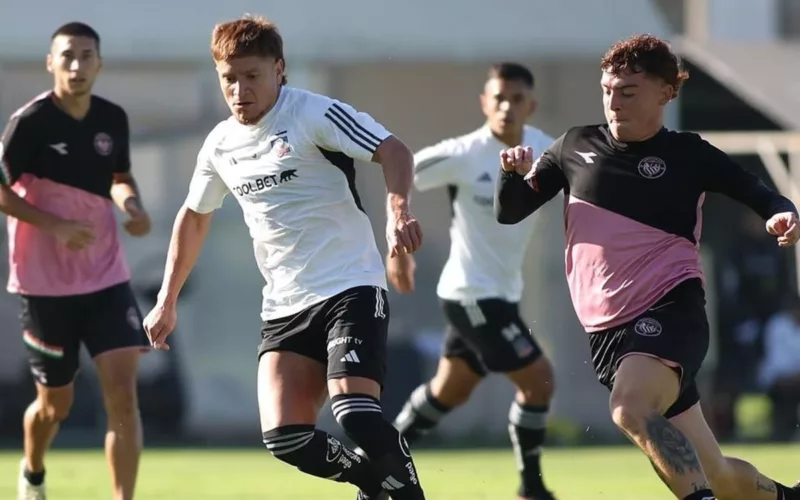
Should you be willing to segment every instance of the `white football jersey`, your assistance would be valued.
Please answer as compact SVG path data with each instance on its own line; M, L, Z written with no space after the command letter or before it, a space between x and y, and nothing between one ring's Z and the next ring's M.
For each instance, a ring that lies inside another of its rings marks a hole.
M445 140L437 144L423 149L415 154L415 185L420 191L447 186L450 194L453 214L450 230L451 242L450 254L439 279L437 293L441 299L457 301L472 301L485 298L499 298L512 302L519 302L523 289L522 266L526 248L532 233L535 217L529 217L517 225L501 225L493 214L493 201L496 182L500 167L499 152L508 147L494 137L487 125L469 134ZM536 155L542 154L555 140L537 128L526 126L524 130L523 145L532 147Z
M376 244L371 224L362 208L355 186L354 160L371 161L378 145L391 134L370 116L334 99L295 88L283 87L275 105L257 125L241 125L232 117L218 124L208 136L200 152L185 204L189 209L201 213L208 213L220 207L226 195L231 192L241 206L254 246L256 262L264 278L262 319L267 320L288 316L350 288L358 286L373 286L386 289L385 268Z

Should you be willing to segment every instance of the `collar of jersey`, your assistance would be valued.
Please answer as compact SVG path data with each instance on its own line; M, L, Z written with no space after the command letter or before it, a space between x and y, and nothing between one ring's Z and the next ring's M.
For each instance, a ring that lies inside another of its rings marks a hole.
M608 125L604 125L603 128L608 140L609 144L615 149L623 151L632 151L650 148L654 145L659 143L666 135L667 131L666 127L662 127L655 135L643 141L629 142L621 142L614 138L609 129Z

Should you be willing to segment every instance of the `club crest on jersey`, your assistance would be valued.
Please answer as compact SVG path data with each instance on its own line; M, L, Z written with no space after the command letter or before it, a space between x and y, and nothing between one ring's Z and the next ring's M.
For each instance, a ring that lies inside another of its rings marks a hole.
M640 175L648 179L655 179L660 177L666 172L666 164L661 158L653 156L648 156L641 160L638 165L638 171Z
M270 143L270 150L271 154L278 158L282 158L289 154L293 150L289 144L285 135L281 135L273 139Z
M111 154L113 150L113 142L110 136L105 133L101 132L95 135L94 141L94 145L97 153L103 156L107 156Z

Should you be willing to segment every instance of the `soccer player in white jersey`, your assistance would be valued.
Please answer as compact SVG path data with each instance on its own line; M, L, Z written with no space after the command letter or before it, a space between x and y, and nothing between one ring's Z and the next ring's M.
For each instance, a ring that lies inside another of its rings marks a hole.
M394 424L410 444L430 430L450 411L466 402L483 377L491 372L505 374L518 389L509 414L509 431L521 476L518 499L552 500L543 482L540 467L540 451L544 440L548 408L553 392L553 373L549 362L520 316L518 306L523 288L521 273L525 251L532 232L532 219L526 219L523 226L505 226L498 223L492 213L497 158L500 150L510 145L529 145L537 151L546 150L554 140L540 130L524 124L537 107L533 94L534 77L528 69L517 63L500 63L491 68L479 102L488 122L478 130L423 149L415 155L415 185L420 190L448 187L453 210L450 254L441 274L437 290L448 325L437 372L431 381L415 389ZM387 268L390 281L401 293L413 290L414 261L411 255L405 254L388 260Z
M258 399L264 443L273 456L312 476L357 485L360 499L422 500L424 495L408 446L395 428L383 418L379 399L386 369L387 326L389 322L385 270L371 227L355 190L354 159L379 163L383 168L388 195L387 239L391 257L416 251L422 243L421 228L409 209L409 193L413 184L413 156L405 145L369 116L335 99L286 86L283 41L274 23L250 16L215 26L210 44L221 88L232 115L211 131L200 151L185 203L177 215L158 302L143 323L154 348L167 349L166 338L175 328L177 297L199 254L214 213L229 192L241 206L254 243L255 258L264 278L261 343L258 353ZM333 414L347 435L364 450L368 458L357 455L333 437L314 427L326 392L331 396Z

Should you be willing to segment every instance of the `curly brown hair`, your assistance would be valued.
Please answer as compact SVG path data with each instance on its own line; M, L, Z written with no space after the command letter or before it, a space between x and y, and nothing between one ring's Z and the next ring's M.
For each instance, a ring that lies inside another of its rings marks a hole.
M601 70L613 74L617 74L624 71L638 73L642 72L649 76L659 78L669 85L673 87L673 99L677 97L682 84L689 78L689 74L683 67L679 58L671 49L667 42L651 34L636 35L615 44L606 52L601 61Z
M285 65L283 46L283 39L276 25L272 22L263 17L247 15L237 20L217 24L213 29L211 44L211 52L215 61L226 61L231 59L251 56L270 57L276 60L283 60ZM284 75L282 84L287 84L286 79Z

